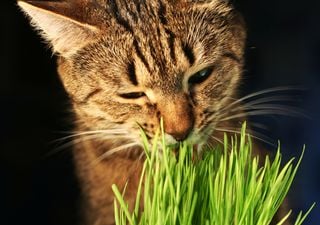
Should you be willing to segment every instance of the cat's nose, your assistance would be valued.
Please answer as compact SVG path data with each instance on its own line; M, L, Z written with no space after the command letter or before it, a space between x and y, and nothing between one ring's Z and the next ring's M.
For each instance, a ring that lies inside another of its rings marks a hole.
M165 133L173 137L177 141L182 141L187 139L194 126L194 118L192 106L189 102L188 96L183 95L175 96L165 96L165 101L158 101L158 108L160 112L163 119ZM170 99L170 101L167 100Z
M170 135L177 141L184 141L189 135L193 127L193 124L190 123L185 126L180 126L176 128L174 127L165 128L165 132Z
M189 107L183 107L179 110L175 111L175 113L171 112L168 117L168 115L164 117L164 129L165 133L170 135L177 141L183 141L188 138L188 137L192 130L194 126L194 117Z

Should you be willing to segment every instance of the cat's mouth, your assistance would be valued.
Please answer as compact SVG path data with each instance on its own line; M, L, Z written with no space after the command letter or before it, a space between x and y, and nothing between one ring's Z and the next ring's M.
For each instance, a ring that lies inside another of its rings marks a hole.
M195 162L199 160L200 158L201 160L201 153L202 151L200 150L201 148L199 144L194 144L196 145L188 146L189 147L191 151L193 151L192 157L192 161ZM177 161L180 159L180 149L181 145L179 144L175 146L176 147L172 149Z
M176 156L179 152L179 150L183 144L187 145L190 150L193 151L194 154L199 154L200 151L201 153L201 145L199 144L189 144L178 142L179 143L167 145L167 147L173 151Z

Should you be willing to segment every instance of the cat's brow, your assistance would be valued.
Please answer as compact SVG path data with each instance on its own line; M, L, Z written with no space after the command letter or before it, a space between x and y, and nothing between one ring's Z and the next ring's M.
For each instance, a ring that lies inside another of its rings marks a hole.
M170 51L170 56L174 64L177 60L176 57L175 48L174 43L175 45L175 39L176 35L169 29L165 26L168 24L168 21L166 17L166 8L162 1L160 0L159 1L159 3L158 16L160 20L160 22L165 28L165 32L168 36L167 40Z
M168 35L169 36L167 40L169 45L170 53L171 58L174 63L176 62L176 56L174 42L175 44L175 35L171 30L167 29L165 29L165 31Z
M135 51L137 55L145 66L149 72L151 71L150 66L142 52L137 41L138 40L134 40L133 44L135 49Z
M138 83L135 70L135 66L133 62L130 62L128 65L127 70L127 74L128 72L129 79L133 85L137 86L138 84Z
M195 61L195 58L193 50L188 44L183 44L182 49L189 62L190 65L193 65Z

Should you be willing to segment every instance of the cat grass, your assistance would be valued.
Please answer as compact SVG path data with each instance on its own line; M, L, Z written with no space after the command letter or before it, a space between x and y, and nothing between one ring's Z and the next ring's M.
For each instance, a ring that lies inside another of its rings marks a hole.
M293 159L282 166L282 159L279 147L273 159L268 158L261 164L258 157L253 157L250 137L246 134L244 125L240 136L229 137L225 136L224 145L205 150L201 156L195 153L192 146L187 143L182 143L177 151L166 145L163 133L155 138L153 146L149 146L147 138L143 135L146 158L144 165L134 210L130 211L121 193L115 185L112 186L115 196L115 215L116 225L240 225L269 225L288 192L302 159L303 153L295 165ZM314 203L304 215L301 211L293 225L301 225L314 206ZM291 210L282 220L278 221L278 225L283 224L289 217ZM144 206L143 211L138 211L141 200Z

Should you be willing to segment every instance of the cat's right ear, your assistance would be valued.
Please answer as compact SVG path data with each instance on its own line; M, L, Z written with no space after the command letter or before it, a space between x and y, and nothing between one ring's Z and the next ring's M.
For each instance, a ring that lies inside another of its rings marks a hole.
M59 2L45 1L18 1L18 4L25 14L31 19L31 23L40 33L44 39L48 41L52 47L54 52L66 57L71 55L85 45L96 39L100 31L98 27L90 24L90 13L88 13L88 6L85 1L80 0L80 1Z

